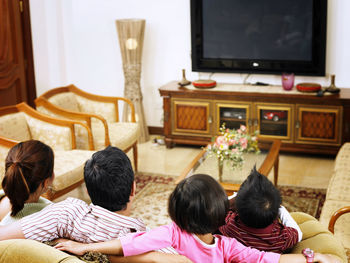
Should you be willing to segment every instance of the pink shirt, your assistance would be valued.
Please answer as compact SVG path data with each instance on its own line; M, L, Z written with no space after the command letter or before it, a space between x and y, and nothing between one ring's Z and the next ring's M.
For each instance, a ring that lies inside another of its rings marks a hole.
M209 245L201 241L197 236L181 230L175 223L171 223L171 224L153 229L151 231L131 234L121 237L120 240L122 245L124 256L128 256L140 254L165 247L171 246L180 254L184 255L194 262L202 263L207 262L213 262L217 263L224 262L247 262L257 263L262 262L267 263L279 262L280 255L276 253L259 251L255 249L244 246L235 239L219 235L214 235L215 243L211 245Z
M89 205L81 200L73 198L67 198L66 200L48 206L39 212L23 218L20 222L23 233L26 239L32 239L43 242L52 240L58 238L66 238L85 243L98 242L114 239L131 232L142 231L146 230L145 224L140 220L114 213L103 208L92 204Z

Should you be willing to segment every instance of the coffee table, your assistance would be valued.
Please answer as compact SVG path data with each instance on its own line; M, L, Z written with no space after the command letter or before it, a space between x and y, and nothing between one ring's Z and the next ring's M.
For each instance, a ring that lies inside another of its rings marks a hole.
M278 178L279 154L281 144L281 140L273 140L266 146L267 150L261 151L261 154L250 153L244 154L244 160L243 167L233 170L228 164L224 163L223 175L221 184L228 195L232 195L233 192L237 192L242 182L246 179L255 164L260 173L266 176L268 176L273 167L274 169L274 174L273 181L275 186L277 186ZM209 174L219 181L218 172L218 165L216 157L208 157L205 147L183 171L176 181L176 184L185 178L198 173L202 173Z

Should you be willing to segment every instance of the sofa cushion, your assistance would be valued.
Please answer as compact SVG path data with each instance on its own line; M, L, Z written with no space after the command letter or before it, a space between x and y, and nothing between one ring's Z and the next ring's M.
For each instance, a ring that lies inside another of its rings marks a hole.
M111 145L115 146L121 149L121 150L125 150L129 147L136 142L139 136L139 123L123 122L116 122L112 123L108 122L109 136ZM105 144L104 137L105 131L104 127L101 122L99 123L93 123L92 128L94 136L94 144L96 150L105 149Z
M326 226L323 225L317 220L313 217L307 214L300 212L295 212L290 213L299 226L303 234L302 241L298 243L292 250L291 253L301 253L303 249L308 247L319 253L331 254L335 256L343 262L347 262L347 257L344 249L341 243L332 233L328 231Z
M68 254L58 250L49 246L33 240L19 239L12 239L10 240L0 241L0 262L13 263L51 263L75 263L84 262L77 258Z

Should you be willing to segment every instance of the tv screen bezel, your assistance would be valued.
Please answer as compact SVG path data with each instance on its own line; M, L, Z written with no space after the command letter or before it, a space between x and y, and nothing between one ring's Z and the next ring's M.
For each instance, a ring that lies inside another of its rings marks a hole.
M202 19L202 0L191 0L191 42L192 50L191 54L192 60L192 71L199 72L235 73L266 74L280 74L284 72L291 72L296 75L315 76L325 76L326 50L326 38L327 16L327 0L313 0L313 22L312 53L312 57L311 61L274 60L248 59L229 59L213 58L209 59L203 57L203 42Z

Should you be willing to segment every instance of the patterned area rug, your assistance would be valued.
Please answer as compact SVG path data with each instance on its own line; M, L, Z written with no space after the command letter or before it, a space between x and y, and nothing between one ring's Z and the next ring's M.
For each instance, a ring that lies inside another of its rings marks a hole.
M176 177L170 176L147 174L138 174L136 177L136 186L137 184L136 196L133 203L132 216L142 218L146 225L152 228L169 223L170 219L167 214L167 204L168 198L175 186ZM283 200L283 204L289 212L300 211L307 213L317 218L319 218L321 210L325 200L326 189L318 189L290 186L278 186L279 189L282 195Z

